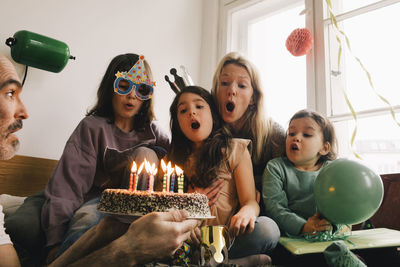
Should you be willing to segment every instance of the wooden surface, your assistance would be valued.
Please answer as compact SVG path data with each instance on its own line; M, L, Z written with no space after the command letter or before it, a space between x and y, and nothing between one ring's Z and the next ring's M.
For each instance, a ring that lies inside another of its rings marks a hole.
M0 194L8 194L18 196L28 196L36 193L44 189L58 161L56 160L17 155L10 160L4 161L0 161Z

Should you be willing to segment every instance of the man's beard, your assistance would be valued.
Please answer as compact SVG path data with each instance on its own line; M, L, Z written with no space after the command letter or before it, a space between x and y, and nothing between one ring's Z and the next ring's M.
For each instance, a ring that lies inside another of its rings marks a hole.
M12 124L8 127L6 131L2 133L0 133L0 160L7 160L13 157L15 153L19 148L19 140L17 139L8 144L7 140L8 136L17 129L21 129L23 124L21 120L17 120Z
M7 160L11 159L19 148L19 139L15 140L10 144L9 144L5 142L2 144L0 144L0 160Z

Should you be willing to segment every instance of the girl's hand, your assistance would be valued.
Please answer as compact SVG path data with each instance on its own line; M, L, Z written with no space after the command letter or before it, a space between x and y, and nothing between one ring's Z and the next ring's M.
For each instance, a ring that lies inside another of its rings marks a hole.
M320 219L320 213L318 212L313 215L313 216L309 218L303 227L302 232L303 233L314 234L312 233L330 230L332 230L332 226L330 222L329 222L325 219Z
M188 192L195 192L199 193L204 194L206 195L209 201L208 204L210 207L214 205L217 201L218 200L220 191L224 185L224 180L222 179L216 179L218 180L214 181L211 185L206 188L194 187L190 188L189 186Z
M243 215L239 212L233 216L230 223L229 230L230 234L232 237L240 235L246 233L251 233L254 229L254 225L256 220L256 216L252 216L248 214L243 214Z

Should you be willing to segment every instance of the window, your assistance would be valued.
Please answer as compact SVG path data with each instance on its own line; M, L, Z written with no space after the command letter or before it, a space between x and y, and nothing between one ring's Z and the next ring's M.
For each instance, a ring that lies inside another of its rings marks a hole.
M280 1L262 1L251 5L245 8L239 8L233 11L231 15L232 32L231 41L226 50L233 51L239 51L247 56L257 67L260 72L264 93L264 104L266 108L266 112L285 128L290 117L294 112L307 107L306 57L293 57L287 50L285 46L285 42L288 35L296 28L304 28L305 24L304 15L298 15L305 9L304 1Z
M372 0L332 1L332 9L340 27L349 39L351 50L347 49L345 40L331 23L325 1L301 0L275 0L263 1L247 0L225 1L221 0L220 57L229 51L241 51L260 69L264 90L267 113L285 127L290 117L298 110L306 107L314 109L326 115L334 124L338 136L340 157L354 158L356 153L370 166L380 173L400 172L400 127L391 116L389 105L380 99L380 95L388 100L400 123L400 104L398 70L400 39L396 28L400 23L400 0L386 0L380 1ZM314 48L307 56L294 57L285 49L285 41L293 29L305 27L309 28L314 34ZM346 93L357 115L355 122L342 92ZM342 53L338 67L339 44L336 39L338 35L342 41ZM352 145L350 139L356 126L357 134ZM371 87L366 71L369 73L375 90ZM361 60L362 66L356 59Z

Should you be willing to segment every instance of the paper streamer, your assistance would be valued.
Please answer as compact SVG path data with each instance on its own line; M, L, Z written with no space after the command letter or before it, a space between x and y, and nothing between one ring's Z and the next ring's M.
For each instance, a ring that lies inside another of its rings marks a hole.
M338 58L338 71L340 68L340 61L342 50L342 41L339 35L343 36L346 42L345 43L350 53L353 57L359 64L362 69L366 75L368 79L370 86L378 97L380 99L386 104L387 104L390 110L391 115L397 125L400 127L400 122L396 118L395 112L392 106L388 100L380 94L379 94L375 88L370 74L361 61L358 57L354 55L350 45L349 39L347 36L343 31L339 29L335 15L333 13L331 0L325 0L327 4L328 8L329 14L330 19L334 28L339 34L336 34L336 39L339 45ZM345 89L342 87L342 91L344 95L346 103L348 106L351 112L355 122L355 125L350 142L352 151L357 158L362 159L356 152L354 149L354 142L356 137L357 131L357 116L355 110L351 104Z

